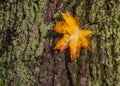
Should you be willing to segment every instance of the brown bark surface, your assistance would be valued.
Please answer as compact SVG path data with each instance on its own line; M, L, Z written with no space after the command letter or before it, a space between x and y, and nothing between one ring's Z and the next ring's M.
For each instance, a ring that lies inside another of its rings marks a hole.
M120 1L118 0L1 0L0 3L0 86L120 86ZM52 30L55 24L55 20L62 20L60 13L68 11L73 15L78 15L80 22L81 26L85 28L93 31L95 33L91 37L91 42L92 52L87 51L86 49L82 48L80 52L80 57L74 61L70 61L69 53L69 49L65 50L64 52L54 51L53 48L58 40L60 39L62 35L60 35Z

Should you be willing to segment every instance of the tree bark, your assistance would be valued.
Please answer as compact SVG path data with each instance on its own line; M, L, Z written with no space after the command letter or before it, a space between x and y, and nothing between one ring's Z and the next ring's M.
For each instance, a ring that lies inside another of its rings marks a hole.
M120 86L120 1L118 0L1 0L0 3L0 86ZM79 20L81 25L84 29L88 29L94 32L91 37L91 42L92 52L87 51L86 49L82 48L80 52L80 57L74 61L70 61L69 49L65 50L64 52L54 51L53 48L58 40L62 36L52 30L55 24L55 20L61 20L60 12L65 12L69 11L73 16L78 15Z

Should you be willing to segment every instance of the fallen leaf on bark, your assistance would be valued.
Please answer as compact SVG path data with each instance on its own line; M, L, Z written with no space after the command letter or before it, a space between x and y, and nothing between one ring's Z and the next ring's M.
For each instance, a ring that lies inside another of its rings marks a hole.
M54 31L59 32L57 33L62 33L63 35L63 37L59 40L54 48L55 49L60 49L58 50L63 51L67 48L70 47L70 56L71 60L75 60L78 56L79 58L80 52L81 47L85 48L91 51L89 36L91 33L92 35L92 31L88 30L81 29L79 22L77 17L73 18L68 12L66 13L62 13L62 16L65 21L56 21L56 26L54 27Z

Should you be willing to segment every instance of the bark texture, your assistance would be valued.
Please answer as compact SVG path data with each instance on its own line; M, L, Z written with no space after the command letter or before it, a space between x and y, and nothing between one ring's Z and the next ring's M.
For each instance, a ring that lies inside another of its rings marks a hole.
M0 3L0 86L120 86L120 1L118 0L1 0ZM71 62L69 58L69 49L61 53L58 51L54 51L53 48L58 40L61 36L54 32L52 29L55 24L55 20L61 20L61 15L59 13L69 11L73 15L78 15L80 23L85 29L90 29L95 33L91 37L91 42L92 52L82 49L80 53L80 58L76 59L75 61Z

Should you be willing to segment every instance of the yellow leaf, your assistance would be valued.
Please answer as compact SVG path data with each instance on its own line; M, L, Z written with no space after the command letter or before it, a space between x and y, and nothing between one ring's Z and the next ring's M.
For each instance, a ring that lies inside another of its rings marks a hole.
M66 13L62 13L63 19L66 21L56 21L56 26L54 27L54 31L59 32L57 33L62 33L63 35L63 37L59 40L54 48L55 49L59 49L61 51L65 50L66 48L70 47L70 54L71 60L75 60L78 56L79 58L80 52L81 47L85 48L89 50L91 50L89 38L89 35L92 34L92 31L83 29L82 30L79 24L78 18L77 17L73 18L68 12Z
M67 34L66 34L59 40L54 48L55 49L60 49L60 51L62 51L67 48L68 48L69 38L70 36Z

